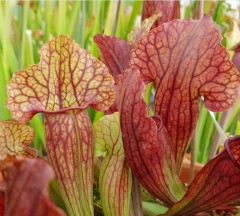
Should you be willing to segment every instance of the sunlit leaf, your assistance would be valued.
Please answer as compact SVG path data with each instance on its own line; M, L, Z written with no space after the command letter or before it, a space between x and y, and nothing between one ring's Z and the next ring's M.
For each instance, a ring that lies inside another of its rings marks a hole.
M191 216L199 212L210 210L222 205L234 204L235 203L240 202L240 142L240 136L236 136L227 140L225 143L227 150L225 150L216 157L206 164L204 167L196 176L182 200L175 204L166 214L166 216L175 215L181 216L182 215L187 216L187 215Z
M7 106L11 111L13 116L23 122L30 120L35 113L42 112L45 114L45 124L46 144L49 157L57 177L58 182L60 186L60 192L68 210L69 215L93 215L93 193L92 189L93 177L93 149L91 123L86 110L88 106L101 111L108 109L114 100L114 81L106 66L68 37L62 35L53 39L44 45L40 52L40 60L39 64L31 66L30 68L16 72L8 85L8 99Z
M96 156L95 153L95 149L94 151L94 157L95 155L94 160L94 177L95 179L99 179L101 164L102 166L103 157L101 156ZM101 154L102 156L102 153Z
M112 215L116 216L129 215L129 209L131 197L131 192L132 180L130 168L127 165L125 158L122 141L122 136L119 123L119 113L117 112L111 115L106 115L97 121L93 126L93 134L95 147L96 149L100 148L101 150L106 152L100 171L99 182L100 192L100 196L103 209L105 215Z
M5 162L3 161L9 161L14 160L14 158L18 159L22 159L28 157L36 157L37 155L37 150L34 149L30 147L29 146L34 138L34 133L33 129L29 126L18 122L13 120L7 120L5 121L0 121L0 164Z
M108 36L102 34L98 34L94 36L94 40L101 52L101 57L104 63L105 63L115 80L117 76L117 75L121 74L125 69L129 68L131 46L130 45L127 41L120 39L116 37ZM115 112L118 111L118 105L119 103L118 98L118 94L119 90L117 85L115 85L115 100L110 109L105 112L106 114L110 114Z
M94 36L94 40L101 52L103 61L106 65L108 68L110 73L115 77L126 69L129 68L130 57L130 53L131 47L127 41L120 39L116 37L108 36L102 34L98 34Z
M239 95L239 90L240 84L238 72L229 60L229 56L227 52L220 44L221 36L210 16L206 15L200 20L175 20L164 24L150 31L146 38L139 41L132 53L132 59L131 64L133 68L138 68L146 81L154 81L156 87L156 91L154 105L155 109L154 114L160 116L170 136L173 145L172 147L178 172L180 170L181 164L190 138L196 125L199 114L200 104L200 97L204 95L204 103L207 108L213 111L222 111L231 107L235 102Z
M143 204L143 209L145 214L144 215L150 216L154 216L165 213L167 210L167 208L163 206L158 204L158 203L145 202L141 203Z
M153 195L169 206L181 199L184 193L184 188L178 177L174 158L173 158L171 141L167 132L164 126L161 126L161 118L156 116L157 117L152 118L148 116L148 109L142 98L144 83L138 71L127 70L123 75L124 77L121 87L120 96L120 118L122 133L124 149L127 161L133 172L143 186Z
M8 97L7 106L11 111L13 117L23 122L29 121L36 112L52 113L61 112L72 109L86 109L89 105L98 110L106 110L114 100L114 93L112 89L114 82L105 65L85 50L80 48L80 46L71 39L65 36L61 35L44 45L40 51L41 59L39 64L30 66L30 68L16 72L12 78L8 85Z
M49 154L49 158L55 171L60 187L60 191L63 197L68 210L73 214L77 214L84 215L84 211L89 213L93 212L91 208L93 199L92 196L93 172L92 174L93 158L93 151L92 138L91 123L86 110L81 111L71 111L59 114L45 114L45 129L47 144L47 149Z
M169 1L164 0L152 1L145 0L143 4L142 19L143 20L150 17L155 14L159 14L161 15L153 25L152 27L154 28L166 22L170 21L174 19L179 19L180 17L180 5L179 0L167 0Z
M3 172L4 181L6 186L5 193L5 215L8 216L38 216L42 215L49 216L61 216L65 215L63 211L55 206L49 199L47 196L47 192L49 181L53 179L54 173L50 166L45 162L41 160L33 159L24 159L26 160L17 161L10 165L6 166Z
M38 153L37 150L30 147L29 146L34 138L34 133L33 129L29 126L18 122L13 120L7 120L5 121L0 121L0 215L4 215L5 209L5 187L6 187L2 174L2 169L8 164L10 164L17 160L27 158L36 158Z

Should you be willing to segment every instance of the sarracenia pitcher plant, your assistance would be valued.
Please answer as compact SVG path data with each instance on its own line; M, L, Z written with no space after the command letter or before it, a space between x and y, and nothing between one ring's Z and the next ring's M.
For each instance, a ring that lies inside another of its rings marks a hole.
M36 113L44 113L44 119L47 157L54 170L61 195L70 216L94 216L93 200L94 164L94 155L98 170L95 180L99 186L101 205L104 215L115 216L141 215L141 197L138 185L147 190L147 195L167 209L163 215L169 216L192 215L199 213L211 216L211 211L220 206L240 204L240 136L229 137L225 142L225 149L203 167L187 188L180 178L181 168L184 156L189 146L198 121L201 102L210 111L221 112L233 106L239 100L240 86L240 73L231 61L228 52L221 44L222 37L216 25L208 14L197 20L190 19L180 20L180 8L179 1L143 1L142 26L130 33L128 41L107 35L99 34L95 35L94 40L100 50L103 63L67 36L61 35L44 44L40 52L40 63L16 72L7 86L8 95L7 106L12 113L12 117L23 123L29 122ZM34 159L25 159L25 162L18 160L12 168L17 177L20 166L46 166L39 164L44 162L30 162ZM87 111L89 106L98 111L105 111L105 116L92 124ZM240 61L237 54L239 46L236 46L234 62ZM62 211L54 207L54 215L63 215ZM47 180L45 186L53 176L49 170ZM10 177L10 182L15 181Z
M65 36L59 36L44 45L40 52L41 58L39 64L31 66L30 68L16 72L8 86L8 99L7 106L12 112L13 117L22 122L27 122L38 112L44 113L45 131L47 149L49 160L56 174L62 196L70 215L93 215L93 193L92 189L93 177L93 147L91 123L87 113L88 106L91 106L97 110L107 110L114 100L114 84L113 79L105 65L83 49L71 39Z
M23 215L27 216L36 215L46 215L51 216L55 215L64 216L65 214L61 209L56 207L53 202L51 202L47 195L49 181L54 178L54 173L51 167L44 160L36 159L38 152L29 146L34 138L34 130L29 126L13 120L7 120L5 121L0 121L0 215L12 216Z

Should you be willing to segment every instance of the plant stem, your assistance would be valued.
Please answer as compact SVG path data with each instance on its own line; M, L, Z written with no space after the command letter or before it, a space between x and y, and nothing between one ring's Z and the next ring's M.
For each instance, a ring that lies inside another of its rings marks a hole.
M217 121L213 112L209 111L209 113L212 118L213 122L216 127L216 128L220 135L224 140L228 138L227 136Z
M223 140L227 139L227 137L222 129L222 128L226 121L228 113L228 111L227 111L223 112L223 113L219 124L216 124L215 120L213 120L218 132L215 137L213 143L211 147L211 151L210 149L208 160L211 160L214 156L216 154L219 142L219 139L225 139ZM210 115L212 116L211 112Z
M132 202L134 213L135 216L140 216L144 215L142 213L142 205L140 189L140 185L138 180L133 174L132 177L132 186L133 184L132 191Z
M190 183L191 183L195 176L195 168L194 170L195 166L195 162L196 148L196 131L195 131L192 138L191 153L190 169Z
M93 175L93 150L91 130L92 126L86 110L79 111L77 110L69 110L71 111L53 114L45 114L44 118L46 143L49 161L50 161L55 172L61 196L66 206L69 216L93 216L93 189L92 185ZM54 125L58 125L58 127L54 127Z

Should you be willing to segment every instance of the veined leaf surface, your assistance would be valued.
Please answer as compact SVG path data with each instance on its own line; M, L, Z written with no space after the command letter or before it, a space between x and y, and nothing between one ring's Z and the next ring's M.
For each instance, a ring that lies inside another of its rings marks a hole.
M106 115L97 121L93 126L93 133L95 148L105 152L106 152L100 171L99 181L100 191L100 196L103 209L104 215L115 216L129 215L130 209L131 194L132 180L131 171L126 162L124 152L122 141L122 137L119 120L119 113L115 112L114 114L110 115Z
M238 71L229 60L229 56L226 50L220 44L221 36L210 16L206 15L200 20L175 20L164 24L150 31L146 38L139 41L133 50L131 64L133 68L138 68L146 81L154 81L156 87L156 91L154 105L154 114L160 116L170 136L173 146L173 151L176 162L177 170L180 170L181 164L190 138L196 125L199 114L200 104L200 97L204 95L204 103L207 108L213 111L222 111L231 107L239 96L240 78Z
M240 140L240 136L235 136L237 137L230 138L226 141L228 150L229 151L225 150L205 165L202 170L198 173L193 181L183 199L174 205L170 209L166 214L166 216L175 215L179 216L183 215L190 216L200 212L210 210L223 205L233 204L240 201Z
M45 114L45 129L47 144L47 149L49 154L49 158L55 171L60 187L60 192L63 197L68 210L71 215L92 215L92 205L93 199L92 195L93 175L93 153L92 136L91 123L86 110L80 111L76 110L54 115L50 114Z
M127 70L122 77L120 89L120 121L121 125L124 149L127 161L133 172L140 182L149 192L162 201L168 206L170 206L183 197L184 193L184 188L177 174L177 172L174 158L173 158L171 141L165 127L161 127L161 118L159 117L152 118L148 116L148 109L143 100L142 95L144 87L144 83L140 75L139 71Z
M122 73L124 70L129 68L130 56L131 47L128 42L119 38L111 36L107 36L102 34L98 34L94 36L94 40L101 52L101 54L103 61L107 66L110 72L114 78L118 75Z
M28 157L37 157L37 150L30 147L29 146L34 138L34 133L33 129L29 126L18 122L13 120L6 120L4 121L0 121L0 165L5 160L10 160L15 158L18 159L22 159Z
M65 215L63 211L55 206L49 199L47 196L47 192L49 181L53 179L54 173L50 166L45 162L41 160L33 159L24 159L26 160L17 161L12 164L5 167L3 171L3 175L6 187L5 192L5 205L6 203L5 214L7 216L37 216L41 215L52 216L63 216Z
M114 100L114 93L113 88L114 82L112 77L109 73L107 67L88 52L80 47L80 46L71 39L62 35L46 43L40 51L41 59L39 64L33 65L27 69L16 72L12 78L8 85L8 97L7 106L11 111L13 117L23 122L29 121L35 113L39 112L50 113L54 113L61 112L72 109L86 109L89 105L98 110L104 110L108 108Z
M62 35L53 39L44 45L40 52L40 61L38 65L33 65L27 69L16 72L8 85L8 99L7 106L12 112L12 116L23 122L29 121L36 112L43 112L45 115L45 127L46 141L49 157L56 173L61 193L68 209L69 215L93 215L92 195L93 169L93 149L91 125L86 109L89 106L102 111L108 109L114 100L114 81L106 66L68 37Z
M20 159L29 158L36 158L38 153L37 150L30 147L29 146L34 138L34 133L33 129L29 126L18 122L13 120L6 120L4 121L0 121L0 215L5 215L6 209L5 211L6 190L5 192L6 187L6 183L3 178L2 174L2 170L7 164L11 164L15 161Z
M175 19L179 19L180 17L180 5L179 0L165 0L151 1L145 0L143 4L142 19L143 20L150 17L155 14L160 14L160 16L155 22L152 27L153 28L154 28L162 24Z

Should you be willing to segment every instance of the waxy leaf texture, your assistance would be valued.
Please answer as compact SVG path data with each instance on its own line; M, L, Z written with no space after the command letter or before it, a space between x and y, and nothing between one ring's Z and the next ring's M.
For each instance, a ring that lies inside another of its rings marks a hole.
M132 182L132 178L131 171L126 162L124 152L122 141L122 137L119 120L119 112L115 112L114 114L110 115L106 115L97 121L93 126L94 148L99 149L107 153L104 158L100 169L99 184L101 202L105 216L118 216L129 215L130 209L131 194Z
M29 146L34 138L34 133L33 129L29 126L18 122L13 120L7 120L3 121L0 121L0 165L5 160L12 161L10 160L19 159L37 157L37 150L34 149L30 147Z
M123 75L123 81L121 86L120 99L120 121L121 125L124 149L127 161L133 172L143 186L153 195L169 206L173 205L176 202L181 199L184 194L184 188L177 174L176 166L174 158L173 158L171 141L167 132L164 126L161 126L161 118L156 117L152 118L148 116L148 109L143 100L142 95L144 87L144 83L138 71L127 70Z
M165 0L151 1L145 0L143 4L142 19L143 20L152 16L156 14L160 14L160 16L153 25L152 28L154 28L162 24L175 19L179 19L180 17L180 5L179 0Z
M91 123L86 110L80 111L76 110L58 114L45 114L45 130L48 154L60 186L60 192L65 202L66 207L71 215L93 215L92 203L93 201L92 195L93 173L93 147L92 138Z
M129 68L129 66L131 55L130 56L131 47L127 41L120 39L116 37L103 35L104 34L98 34L94 36L94 40L101 52L101 56L103 61L106 65L114 78L118 75L122 73L124 70Z
M53 202L51 202L47 196L47 192L49 181L53 179L54 173L50 166L45 162L40 160L34 159L24 159L26 160L17 161L12 164L7 166L3 171L3 175L6 186L5 193L5 216L56 216L63 216L65 215L63 211L55 206Z
M28 69L18 71L13 76L8 85L8 97L7 106L11 111L13 117L23 122L29 121L35 113L39 112L50 113L60 112L76 108L77 109L84 109L91 105L94 109L101 110L106 110L114 100L114 93L113 88L114 82L112 76L110 75L106 66L95 58L90 53L83 49L71 39L62 35L46 43L40 51L41 58L39 64L30 66Z
M188 216L194 215L196 213L213 209L219 206L224 205L232 204L240 202L240 147L240 136L235 136L237 137L229 138L226 142L231 153L225 150L205 165L203 168L196 176L182 200L175 204L166 214L166 216L174 215L181 216L181 215Z
M4 121L0 121L0 215L5 215L5 197L6 197L5 193L6 183L3 178L2 171L7 164L12 164L14 161L19 160L26 158L36 158L38 153L37 150L30 147L29 146L34 138L34 133L33 129L29 126L18 122L13 120L6 120Z
M154 114L161 117L164 125L167 129L173 145L173 150L177 168L179 170L190 138L196 125L199 114L200 102L200 97L204 95L204 103L207 108L213 111L222 111L231 107L239 96L240 80L239 73L229 60L229 56L226 50L220 44L221 36L210 16L206 15L200 20L175 20L164 24L150 31L146 38L139 41L132 52L131 67L139 69L144 79L148 81L153 81L156 86L156 91L154 103Z
M47 42L40 51L40 61L38 65L33 65L27 69L16 72L8 85L8 97L7 106L11 111L13 117L23 122L29 121L36 112L43 112L45 115L45 126L46 142L49 158L56 174L60 189L61 194L70 215L93 215L92 197L93 169L93 149L91 125L86 109L91 106L95 109L102 111L108 109L114 101L114 78L110 75L106 66L68 37L61 35Z
M112 36L107 36L102 34L98 34L94 36L94 40L100 50L101 54L101 58L108 68L115 81L116 81L118 75L120 74L129 67L130 60L131 56L130 52L132 48L130 44L126 41ZM106 114L110 114L115 112L118 111L119 100L118 96L119 90L118 91L118 87L115 83L115 100L110 109L105 112Z

